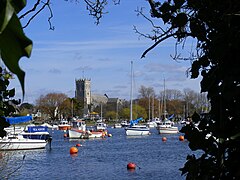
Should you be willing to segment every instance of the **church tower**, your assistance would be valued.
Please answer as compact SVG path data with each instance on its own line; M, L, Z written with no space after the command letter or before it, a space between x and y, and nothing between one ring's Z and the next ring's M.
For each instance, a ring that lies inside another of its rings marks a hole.
M91 106L91 80L89 79L83 78L85 79L81 79L75 80L76 85L75 98L81 102L83 102L84 108L84 115L85 115L89 114Z

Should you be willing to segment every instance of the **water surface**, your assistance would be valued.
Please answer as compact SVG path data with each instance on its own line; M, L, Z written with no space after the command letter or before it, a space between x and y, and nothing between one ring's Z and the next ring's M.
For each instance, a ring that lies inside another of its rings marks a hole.
M151 135L143 137L126 137L124 129L118 129L108 128L108 132L113 136L102 139L84 140L70 140L63 137L65 132L56 130L50 131L53 137L52 146L51 151L48 145L44 150L19 151L9 152L6 154L2 153L2 158L0 155L1 167L0 171L1 175L0 179L4 179L3 176L9 175L8 179L14 180L33 179L55 180L68 179L106 179L113 180L117 179L126 180L134 179L138 180L145 179L149 180L164 179L162 180L170 179L184 179L179 170L185 163L187 154L192 154L188 147L187 141L182 142L178 139L181 134L168 135L164 135L168 139L165 143L162 140L163 135L158 134L156 129L151 129ZM72 146L75 146L79 143L83 146L77 147L79 151L76 155L70 155L69 151ZM133 171L127 170L127 165L129 162L133 162L137 164L137 168ZM20 169L16 170L18 167L22 167ZM23 161L23 156L25 157Z

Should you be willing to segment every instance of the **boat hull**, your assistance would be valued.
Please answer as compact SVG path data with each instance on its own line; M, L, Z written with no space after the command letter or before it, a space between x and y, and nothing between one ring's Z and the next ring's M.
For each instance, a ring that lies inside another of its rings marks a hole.
M104 132L91 132L86 134L86 138L90 139L91 138L100 138L104 137L103 133L104 135Z
M74 130L69 130L68 132L69 138L74 139L72 138L79 139L87 139L96 138L100 138L104 137L105 131L91 131L93 132L88 131Z
M72 130L74 129L70 130L69 129L68 134L69 138L78 138L79 139L80 137L81 139L84 133L84 131L78 130Z
M125 127L126 135L129 136L140 136L149 135L150 134L149 129L150 128L139 128L127 127L126 129Z
M159 129L159 134L175 134L179 132L177 127L159 127L158 131Z
M66 125L62 126L64 125L59 125L58 128L58 130L67 130L71 129L71 126L70 125Z
M0 142L0 150L23 150L40 149L44 149L46 146L48 142L46 140L34 139L26 139L22 138L24 139L1 139Z

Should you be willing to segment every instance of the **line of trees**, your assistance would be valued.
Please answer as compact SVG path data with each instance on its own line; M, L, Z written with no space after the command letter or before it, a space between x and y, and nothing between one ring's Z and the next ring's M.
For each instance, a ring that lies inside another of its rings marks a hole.
M185 118L191 115L195 112L201 113L209 110L209 104L206 95L198 93L190 89L184 89L182 93L180 90L172 89L166 89L164 94L163 90L157 94L152 87L146 87L142 85L139 89L138 98L133 101L133 118L143 117L145 119L151 119L157 117L163 116L163 97L165 93L166 105L166 109L169 114L175 114L176 119ZM41 95L36 101L36 105L29 105L28 103L24 103L20 105L20 109L22 113L33 113L39 110L42 114L46 114L49 116L43 116L47 119L44 120L50 120L69 119L74 116L83 117L83 102L79 101L74 98L69 98L66 94L60 93L50 93L45 95ZM115 104L116 107L113 108L114 104L109 104L107 103L102 105L102 109L103 117L108 120L125 119L129 119L130 113L129 104L128 100L120 104ZM93 111L101 113L100 103L99 105L93 108Z

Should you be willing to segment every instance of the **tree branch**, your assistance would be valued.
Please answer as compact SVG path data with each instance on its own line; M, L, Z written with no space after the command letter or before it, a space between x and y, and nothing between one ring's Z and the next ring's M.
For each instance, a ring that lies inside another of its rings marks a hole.
M151 46L146 50L144 52L141 57L142 58L144 58L146 54L158 45L158 44L171 37L173 37L181 34L182 35L186 36L184 37L188 36L192 36L192 34L190 33L185 32L183 33L176 32L174 33L167 34L165 33L160 36L163 36L159 39ZM172 30L171 28L167 31Z
M45 9L46 5L49 9L50 13L50 18L49 16L48 21L50 25L50 29L54 30L53 29L55 28L51 26L51 24L50 20L53 16L50 6L50 0L48 0L45 2L41 1L42 4L43 2L43 5L35 14L30 17L25 26L22 27L25 28L26 28L37 15L44 9ZM36 10L40 3L40 0L36 0L38 1L34 4L34 7L19 17L19 19L23 18L32 12L34 12Z

